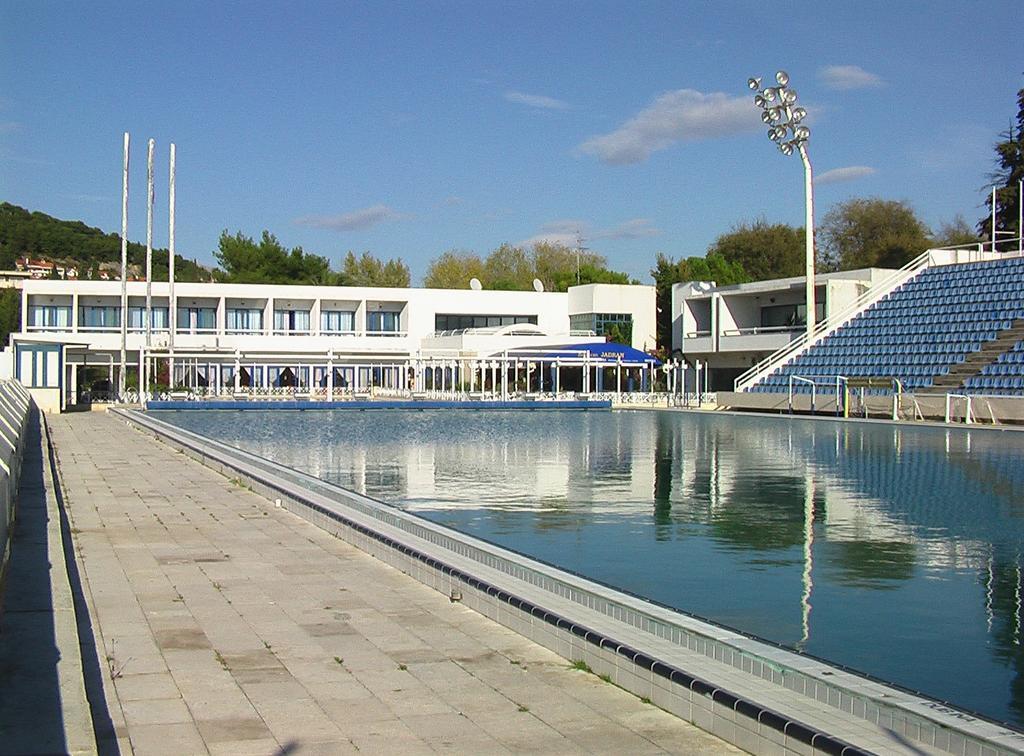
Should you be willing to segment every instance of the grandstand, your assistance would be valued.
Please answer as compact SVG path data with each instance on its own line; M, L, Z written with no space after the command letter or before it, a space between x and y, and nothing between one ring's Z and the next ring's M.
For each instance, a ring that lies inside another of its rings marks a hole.
M991 396L1024 396L1024 257L1016 256L977 262L928 266L836 328L830 329L801 349L793 349L768 362L744 389L752 393L833 394L844 386L861 386L874 393L910 392L917 393L950 393Z

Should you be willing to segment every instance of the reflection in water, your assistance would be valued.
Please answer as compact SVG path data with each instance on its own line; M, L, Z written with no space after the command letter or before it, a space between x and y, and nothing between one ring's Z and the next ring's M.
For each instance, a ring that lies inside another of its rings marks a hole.
M1024 529L1024 434L750 417L731 417L649 412L481 412L167 412L169 420L459 529L666 604L838 662L1016 724L1024 723L1024 659L1021 652L1021 554Z

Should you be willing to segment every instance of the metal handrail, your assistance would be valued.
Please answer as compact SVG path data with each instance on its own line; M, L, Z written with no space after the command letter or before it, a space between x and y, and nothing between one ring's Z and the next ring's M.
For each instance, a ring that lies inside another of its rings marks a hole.
M972 399L971 395L956 393L947 393L945 396L945 416L944 420L947 424L951 422L951 399L955 398L964 399L965 403L964 424L969 426L973 421L973 415L971 407Z
M810 336L804 334L770 355L739 376L735 381L734 387L737 392L743 391L751 386L761 377L806 349L817 341L831 333L859 313L896 289L930 264L931 250L928 250L859 296L849 305L818 324Z
M838 374L835 379L836 385L835 392L836 412L836 416L849 417L848 377ZM840 397L842 397L842 407L840 407Z
M799 376L794 375L790 375L789 380L789 395L788 399L789 405L789 413L793 414L793 385L794 381L804 382L810 384L811 388L811 398L810 409L811 413L815 413L816 384L813 380Z

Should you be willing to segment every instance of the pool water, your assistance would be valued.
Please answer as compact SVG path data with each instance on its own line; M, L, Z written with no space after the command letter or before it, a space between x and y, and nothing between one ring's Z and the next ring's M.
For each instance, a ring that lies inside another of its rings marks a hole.
M1021 553L1024 548L1024 433L767 417L636 411L217 411L158 412L163 419L457 529L664 604L867 673L1019 727L1024 726L1024 674Z

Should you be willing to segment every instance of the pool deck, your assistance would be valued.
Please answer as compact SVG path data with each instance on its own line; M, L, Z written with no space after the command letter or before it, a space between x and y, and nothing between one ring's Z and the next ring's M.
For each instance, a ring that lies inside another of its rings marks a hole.
M739 753L736 748L588 673L570 668L564 659L440 594L239 485L129 427L114 416L95 412L47 416L87 613L78 623L89 625L96 645L82 650L99 658L108 724L95 729L100 752L198 754L508 752Z

